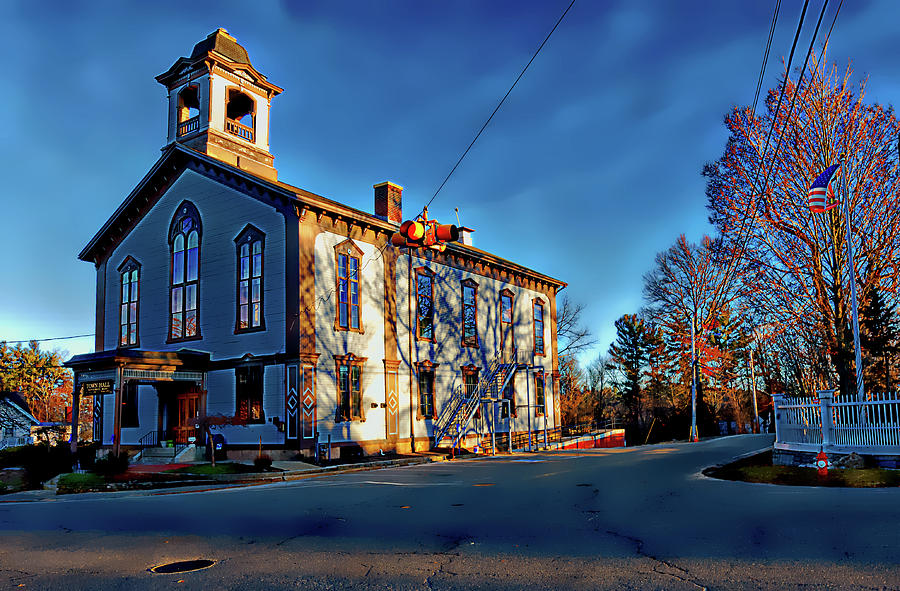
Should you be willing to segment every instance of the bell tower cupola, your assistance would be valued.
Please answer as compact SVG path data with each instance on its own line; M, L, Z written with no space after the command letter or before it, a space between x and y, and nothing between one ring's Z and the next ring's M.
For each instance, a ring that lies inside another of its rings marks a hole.
M196 44L190 57L182 57L166 72L155 79L167 88L169 100L167 145L177 142L269 180L277 180L273 157L269 151L269 118L271 99L284 90L272 84L251 65L247 51L224 29L220 28Z

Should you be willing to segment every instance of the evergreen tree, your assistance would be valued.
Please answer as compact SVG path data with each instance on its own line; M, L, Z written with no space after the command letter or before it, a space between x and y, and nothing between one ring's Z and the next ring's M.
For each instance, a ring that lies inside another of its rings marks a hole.
M879 289L871 288L868 292L860 311L860 338L864 371L867 389L880 392L890 391L895 385L891 375L892 359L898 351L898 328L896 307L888 303Z

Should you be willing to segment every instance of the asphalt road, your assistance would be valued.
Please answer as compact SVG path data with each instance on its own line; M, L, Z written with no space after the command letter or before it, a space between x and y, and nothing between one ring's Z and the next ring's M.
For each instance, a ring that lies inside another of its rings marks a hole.
M167 491L74 495L27 503L0 503L0 588L49 589L220 589L289 588L318 589L523 589L790 589L802 587L845 589L900 589L900 489L795 488L719 481L700 476L702 468L771 444L771 435L722 438L699 443L512 456L330 475L292 482L200 492ZM218 561L208 569L176 575L155 575L146 569L162 563L200 558Z

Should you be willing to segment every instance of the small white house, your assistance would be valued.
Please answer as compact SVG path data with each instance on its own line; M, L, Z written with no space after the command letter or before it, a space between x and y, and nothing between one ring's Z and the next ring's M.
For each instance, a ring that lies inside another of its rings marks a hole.
M25 445L32 443L31 428L41 424L31 413L27 402L19 392L0 392L0 449Z
M148 446L164 441L201 442L205 433L197 428L203 417L218 417L214 427L232 449L263 447L308 455L323 444L371 452L422 450L436 445L436 426L459 425L470 432L477 413L482 431L515 433L559 426L556 294L566 286L563 282L471 246L470 232L443 251L393 247L390 241L402 221L402 187L389 181L374 185L373 212L362 211L280 181L269 146L271 100L282 91L251 65L246 50L219 28L157 78L168 92L168 138L160 158L78 256L96 267L96 353L75 356L67 364L75 372L75 417L80 396L94 396L94 438L105 445ZM482 408L453 406L474 397L494 400ZM505 361L500 392L491 393L500 360Z

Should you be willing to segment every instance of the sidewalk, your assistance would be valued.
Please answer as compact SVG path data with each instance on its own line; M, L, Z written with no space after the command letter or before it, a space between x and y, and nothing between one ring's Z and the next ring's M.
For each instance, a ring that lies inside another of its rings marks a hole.
M323 467L300 461L274 461L272 466L283 471L273 472L226 474L208 474L171 473L166 470L187 466L191 464L131 465L126 472L124 480L107 483L106 490L75 493L63 493L77 495L101 493L110 494L126 492L151 494L162 489L179 488L179 492L191 492L190 489L205 490L219 488L226 488L230 485L261 484L303 479L331 473L363 471L436 462L450 461L446 455L432 452L420 452L406 457L386 460L364 461ZM44 501L55 499L58 492L53 484L43 490L29 490L0 496L0 503ZM468 455L464 458L472 458L477 456Z

